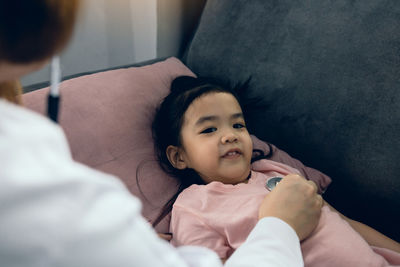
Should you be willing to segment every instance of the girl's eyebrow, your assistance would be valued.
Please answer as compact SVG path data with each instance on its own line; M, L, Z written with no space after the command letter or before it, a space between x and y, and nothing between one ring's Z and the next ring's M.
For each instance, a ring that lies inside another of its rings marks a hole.
M204 122L211 121L215 121L219 119L219 117L214 115L210 115L212 116L205 116L201 117L196 121L195 126L198 126L204 123ZM232 118L230 119L244 118L243 113L239 112L241 113L235 113L230 116Z
M236 113L232 115L231 116L232 119L243 118L244 118L244 117L243 113L239 112L241 113Z
M213 115L211 116L205 116L201 117L196 121L195 126L198 126L202 124L207 121L216 121L218 118L218 116Z

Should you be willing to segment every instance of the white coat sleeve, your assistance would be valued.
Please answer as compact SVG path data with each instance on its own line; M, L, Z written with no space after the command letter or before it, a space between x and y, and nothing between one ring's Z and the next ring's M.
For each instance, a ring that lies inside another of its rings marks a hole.
M257 267L255 266L285 267L292 266L290 267L304 266L303 260L300 247L300 243L297 235L291 227L280 219L272 217L267 217L259 221L248 237L245 243L242 244L228 260L225 265L228 267Z

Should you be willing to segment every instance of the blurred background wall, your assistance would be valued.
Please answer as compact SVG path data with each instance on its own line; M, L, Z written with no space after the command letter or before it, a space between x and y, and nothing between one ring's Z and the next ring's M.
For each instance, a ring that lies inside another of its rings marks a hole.
M198 19L206 0L83 0L79 19L76 26L74 34L67 48L61 55L62 74L64 77L80 73L106 69L140 62L161 57L176 56L181 56L184 50L184 46L191 37L192 31L197 24ZM41 70L24 77L21 81L24 86L47 82L49 78L50 68L47 66Z

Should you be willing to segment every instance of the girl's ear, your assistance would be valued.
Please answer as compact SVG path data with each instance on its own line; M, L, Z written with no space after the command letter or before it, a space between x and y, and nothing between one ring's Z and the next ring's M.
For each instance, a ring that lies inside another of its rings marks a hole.
M182 170L188 167L187 166L187 165L183 158L180 150L178 147L170 145L170 146L167 147L166 152L168 159L172 166L177 169Z

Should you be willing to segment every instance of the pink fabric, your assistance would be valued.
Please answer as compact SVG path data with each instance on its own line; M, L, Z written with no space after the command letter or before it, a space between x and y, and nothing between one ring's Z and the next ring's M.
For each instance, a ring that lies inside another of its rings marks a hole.
M263 199L268 192L265 187L266 176L259 172L252 172L248 184L241 183L236 185L224 184L220 182L213 182L206 185L193 185L183 191L178 197L173 208L170 229L173 234L172 244L177 246L184 245L202 245L214 250L222 258L229 257L236 248L244 242L250 232L254 227L258 220L258 209ZM266 160L261 160L268 165L268 177L285 175L298 172L296 170L286 165Z
M245 240L257 221L258 215L258 209L263 199L270 192L264 187L268 178L275 176L282 176L292 173L298 173L298 171L284 164L268 160L260 160L253 164L253 168L263 172L252 171L251 177L247 184L232 185L215 182L205 185L194 185L183 191L176 201L173 209L170 229L173 234L172 245L196 245L205 246L216 251L221 258L229 257ZM341 219L339 215L325 206L323 209L320 221L316 229L310 237L302 243L302 251L306 267L317 266L331 267L380 266L389 266L389 262L385 260L383 253L375 253L372 249L357 232L353 230L347 222ZM391 264L400 264L400 254L391 251Z
M391 266L395 266L400 264L400 254L390 250L382 249L391 253L385 254L373 249L351 226L336 213L331 211L328 206L324 206L322 211L320 221L317 227L309 238L303 241L301 245L305 266L321 266L321 262L325 266L330 267L341 266L345 267L362 266L372 267ZM390 255L390 257L385 257Z
M372 246L372 248L374 251L376 253L384 257L388 262L391 266L395 266L400 267L400 264L399 253L394 252L388 249Z

